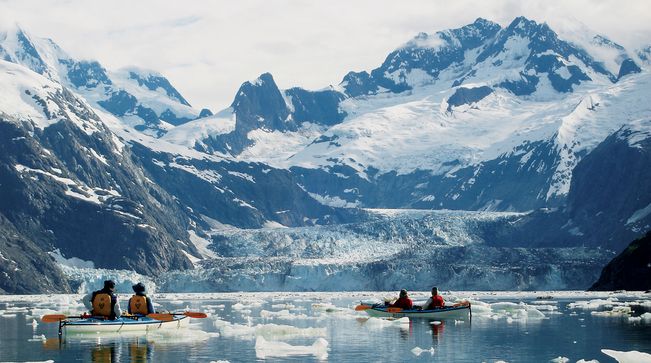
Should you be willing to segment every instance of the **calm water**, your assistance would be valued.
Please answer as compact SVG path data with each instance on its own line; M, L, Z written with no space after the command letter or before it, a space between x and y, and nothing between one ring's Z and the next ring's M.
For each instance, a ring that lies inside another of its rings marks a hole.
M570 309L568 303L610 298L618 305L632 301L633 316L639 315L651 306L651 294L622 294L615 296L578 293L459 293L443 295L449 299L466 297L476 302L476 310L471 320L433 322L415 319L405 323L367 319L365 315L352 309L361 300L376 300L390 294L348 293L285 293L185 295L161 294L153 296L161 309L178 310L187 309L208 312L211 316L206 319L194 319L190 328L167 334L132 335L83 335L58 337L56 324L32 324L33 316L57 312L75 313L84 309L77 303L78 295L23 297L0 296L0 361L111 362L177 362L190 361L205 362L218 361L241 362L264 361L399 362L547 362L560 356L569 358L570 362L595 359L602 363L617 361L600 352L603 348L621 351L637 351L651 353L651 320L636 321L625 316L598 316L585 309ZM601 311L613 310L612 306L596 302L592 308ZM411 294L417 300L425 300L426 293ZM552 300L541 300L536 297L553 295ZM425 350L419 355L413 353L414 348ZM520 305L503 304L499 302L515 303Z

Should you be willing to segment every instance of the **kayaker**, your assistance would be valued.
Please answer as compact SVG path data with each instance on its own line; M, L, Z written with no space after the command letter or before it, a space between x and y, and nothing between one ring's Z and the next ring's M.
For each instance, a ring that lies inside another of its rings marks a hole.
M433 287L431 291L431 296L423 306L423 310L431 310L441 308L443 308L445 305L444 301L441 295L438 294L438 289L437 287Z
M132 286L133 290L135 294L129 299L128 308L128 313L136 315L147 315L155 312L153 306L152 299L145 294L145 285L140 282Z
M122 314L117 295L115 293L115 282L112 280L105 280L103 288L85 296L83 300L84 305L91 311L91 315L99 317L103 317L112 320L119 318Z
M413 301L409 298L408 293L406 289L402 289L400 292L399 297L394 303L389 305L391 307L395 307L405 309L412 309L413 305Z

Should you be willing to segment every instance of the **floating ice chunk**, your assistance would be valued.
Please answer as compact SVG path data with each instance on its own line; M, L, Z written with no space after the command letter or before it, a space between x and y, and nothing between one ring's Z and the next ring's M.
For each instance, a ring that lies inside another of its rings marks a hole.
M328 342L323 338L318 338L312 345L306 346L291 345L287 343L274 341L273 342L267 341L263 336L258 336L255 343L256 357L259 359L265 359L268 357L285 357L307 355L312 355L319 359L325 359L328 355Z
M648 313L648 312L641 315L640 316L641 320L643 320L645 322L651 322L651 313Z
M272 308L277 309L281 309L290 310L295 309L295 307L294 305L289 303L284 303L286 304L275 304L271 305Z
M274 312L274 311L261 310L259 315L263 318L268 319L272 319L274 318L290 320L291 319L306 319L310 318L307 315L303 314L293 314L288 310L282 310Z
M610 298L608 299L596 299L583 301L579 301L572 303L568 304L568 308L571 309L593 310L612 309L612 306L623 305L614 298Z
M431 348L426 350L419 347L416 347L411 350L411 351L415 356L419 356L423 353L425 352L429 352L432 356L433 354L434 356L435 350L432 346Z
M45 335L32 335L34 336L30 339L27 340L30 342L41 342L46 340L46 339Z
M0 317L7 318L16 318L17 316L17 314L5 314L7 313L0 315Z
M527 308L526 312L527 314L527 318L530 319L543 319L546 317L545 316L542 312L535 308Z
M593 311L592 310L591 315L595 316L610 317L625 317L629 316L632 312L631 307L629 306L617 306L612 308L612 310L604 311Z
M210 361L210 363L231 363L227 360L219 360L217 361Z
M433 325L440 325L441 323L441 321L431 321L430 324Z
M381 328L393 326L404 328L408 328L409 324L409 318L405 317L398 319L387 319L372 317L366 320L365 325L370 327L377 328Z
M641 352L637 351L628 351L626 352L622 351L618 351L606 349L602 349L601 352L615 359L620 363L651 363L651 354Z
M599 361L595 359L596 360L588 360L580 359L580 360L576 362L579 363L599 363Z
M567 363L571 360L569 358L560 356L556 358L555 358L549 361L552 363Z
M327 336L327 328L300 328L288 325L266 324L262 324L255 326L255 332L256 336L262 336L268 339L282 339L300 337L323 337Z

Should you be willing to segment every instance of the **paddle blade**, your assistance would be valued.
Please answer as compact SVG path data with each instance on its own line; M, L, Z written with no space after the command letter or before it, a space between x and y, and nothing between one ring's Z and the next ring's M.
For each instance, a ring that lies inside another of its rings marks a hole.
M207 318L207 314L200 312L184 312L183 315L193 318Z
M387 307L387 312L392 313L397 313L402 312L403 309L398 307L389 307L388 309Z
M51 314L49 315L45 315L41 317L41 321L45 323L48 323L59 322L66 319L68 317L62 314Z
M147 317L157 320L162 321L170 321L174 320L173 316L172 314L168 314L152 313L153 314L148 314Z
M372 308L372 307L368 305L360 304L355 307L355 311L362 311L367 310Z

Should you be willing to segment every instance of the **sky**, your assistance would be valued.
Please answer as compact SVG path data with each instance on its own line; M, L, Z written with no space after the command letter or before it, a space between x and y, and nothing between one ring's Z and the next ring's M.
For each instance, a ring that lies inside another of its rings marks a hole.
M51 38L75 58L97 60L110 70L133 66L155 70L165 75L193 106L200 108L208 107L214 112L228 107L241 84L269 71L281 88L299 86L309 89L318 89L338 84L348 71L370 70L379 66L387 55L420 32L431 33L468 24L480 16L506 26L515 17L522 15L540 22L546 22L553 28L576 22L580 22L597 33L602 34L632 50L651 43L651 1L601 0L488 0L484 1L392 0L260 0L214 1L113 0L107 1L85 0L0 0L0 26L17 24L34 36Z

